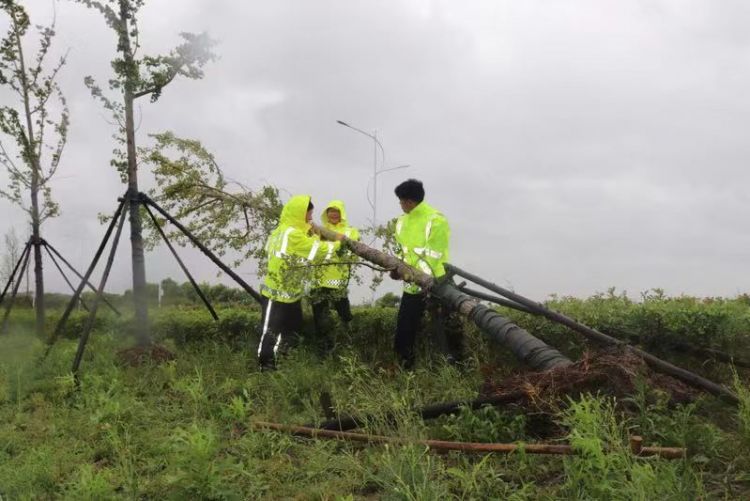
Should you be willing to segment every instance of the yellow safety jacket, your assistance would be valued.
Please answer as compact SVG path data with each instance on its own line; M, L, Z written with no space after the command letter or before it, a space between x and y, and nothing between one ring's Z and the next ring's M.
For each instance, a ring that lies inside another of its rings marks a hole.
M445 273L444 264L449 260L449 250L450 230L447 220L443 214L423 201L407 214L401 215L397 220L395 230L395 236L397 244L398 257L408 264L436 278L442 277ZM405 282L404 292L415 294L420 292L421 288L417 285Z
M275 301L289 303L297 301L303 296L310 273L309 263L331 258L340 246L340 242L322 242L317 237L310 235L311 226L305 220L310 197L306 195L295 195L283 207L279 223L269 236L265 249L268 260L268 270L261 288L261 294Z
M333 200L324 209L321 216L321 220L325 228L343 234L347 237L352 240L358 241L360 237L358 230L348 224L344 203L339 200ZM323 267L319 284L320 287L332 289L345 289L348 285L351 269L351 265L341 264L331 264L333 265ZM328 208L333 208L338 209L341 215L340 223L336 224L329 222L327 212ZM337 258L337 261L350 262L353 258L350 251L347 250Z

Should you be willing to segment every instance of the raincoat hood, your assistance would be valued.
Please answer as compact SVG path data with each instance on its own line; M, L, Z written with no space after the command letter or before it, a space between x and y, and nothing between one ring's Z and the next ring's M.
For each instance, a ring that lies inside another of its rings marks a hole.
M310 195L295 195L285 204L282 210L280 220L280 225L285 226L291 226L306 231L310 226L305 220L307 209L311 199Z
M338 209L341 215L340 222L337 224L345 226L348 225L347 215L343 201L339 200L333 200L327 204L321 215L321 220L325 226L333 226L333 224L329 222L327 212L329 208L333 208Z

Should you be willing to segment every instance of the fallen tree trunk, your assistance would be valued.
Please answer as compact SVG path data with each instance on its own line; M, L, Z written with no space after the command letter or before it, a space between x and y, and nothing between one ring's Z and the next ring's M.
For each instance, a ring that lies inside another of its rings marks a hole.
M548 319L561 324L583 335L588 339L607 345L613 345L624 346L642 358L653 368L658 371L676 378L692 386L700 388L710 393L723 398L735 404L739 403L737 396L725 387L656 357L640 349L627 344L623 341L596 330L560 313L550 309L545 306L481 278L452 265L446 265L446 269L450 272L467 279L503 296L508 299L529 309Z
M688 353L696 357L709 357L722 362L745 368L750 368L750 362L746 360L736 358L734 355L718 350L712 348L694 345L687 343L675 341L669 341L668 347L684 353ZM490 294L467 287L465 283L457 286L462 291L473 297L525 313L535 315L540 315L540 312L499 296L495 296ZM622 336L626 336L631 344L641 344L641 337L637 334L618 328L611 327L606 330L611 330Z
M448 281L437 283L433 277L410 266L395 257L372 248L361 242L345 239L346 244L357 255L386 269L397 272L403 280L417 284L454 310L458 311L477 325L484 334L494 341L510 349L519 361L536 370L544 370L571 365L571 361L559 352L512 322L458 289ZM335 241L337 233L321 227L315 226L316 231L325 238Z
M251 427L256 430L272 430L305 437L338 439L376 444L419 445L441 452L457 451L467 453L512 453L517 451L532 454L573 455L578 453L571 445L557 444L517 444L462 442L412 439L329 430L265 422L252 422ZM677 459L685 457L687 449L670 447L643 447L641 437L632 437L630 441L631 451L640 456L656 456L667 459Z

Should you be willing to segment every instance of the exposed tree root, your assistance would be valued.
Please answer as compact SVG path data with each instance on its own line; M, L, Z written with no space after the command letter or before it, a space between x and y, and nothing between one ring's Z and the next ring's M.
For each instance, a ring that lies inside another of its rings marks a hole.
M574 396L586 393L609 395L621 398L629 396L635 392L637 382L640 378L649 388L663 391L669 398L670 403L682 403L694 400L700 392L677 379L654 371L638 356L631 351L623 348L611 348L600 352L586 352L582 358L572 365L541 372L526 372L497 381L490 375L486 380L481 390L482 397L500 397L517 394L519 389L523 390L525 396L516 402L527 407L542 410L547 410L559 407L560 399L566 396Z

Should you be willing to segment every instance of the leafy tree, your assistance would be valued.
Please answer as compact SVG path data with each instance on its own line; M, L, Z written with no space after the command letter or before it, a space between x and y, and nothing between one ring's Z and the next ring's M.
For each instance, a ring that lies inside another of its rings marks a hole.
M270 186L264 186L255 191L238 182L227 179L212 154L197 140L179 138L169 131L153 135L154 146L141 149L141 157L153 165L157 188L150 193L165 209L178 219L201 241L219 255L225 255L228 250L236 251L240 257L234 261L235 266L248 259L261 262L266 238L277 224L283 206L277 188ZM186 242L180 233L172 233L172 237L182 244Z
M161 283L162 299L161 306L170 306L179 304L182 297L181 289L180 288L176 281L170 278L164 278Z
M400 296L392 292L388 292L382 296L375 301L375 306L378 307L389 308L393 308L397 307L400 301Z
M110 91L121 93L121 103L108 97L90 75L84 81L94 97L111 113L119 127L114 137L118 144L111 164L118 169L122 178L128 185L128 192L131 197L138 193L138 166L135 136L134 109L135 100L148 96L152 102L157 101L166 86L179 76L194 79L203 78L203 65L216 58L211 49L215 43L205 34L180 33L184 42L165 55L137 57L140 43L137 15L146 0L74 0L101 13L109 27L115 31L118 37L117 49L118 55L112 62L114 77L108 81ZM140 346L151 343L148 321L148 306L141 212L138 204L132 203L129 209L130 233L132 252L133 290L136 318L136 335Z
M34 256L36 328L38 334L43 335L45 316L43 266L42 260L40 228L44 221L59 214L59 206L53 201L48 183L57 171L67 138L69 119L69 112L63 95L56 80L59 72L66 62L66 56L62 57L54 64L48 66L46 61L55 35L54 22L48 27L37 26L40 46L31 60L26 53L27 37L31 24L29 17L24 8L14 0L0 0L0 7L10 20L7 34L0 42L0 84L12 90L19 97L17 106L6 105L0 106L0 131L15 143L13 150L0 142L0 163L9 172L10 181L7 187L0 190L0 195L21 207L30 217Z

